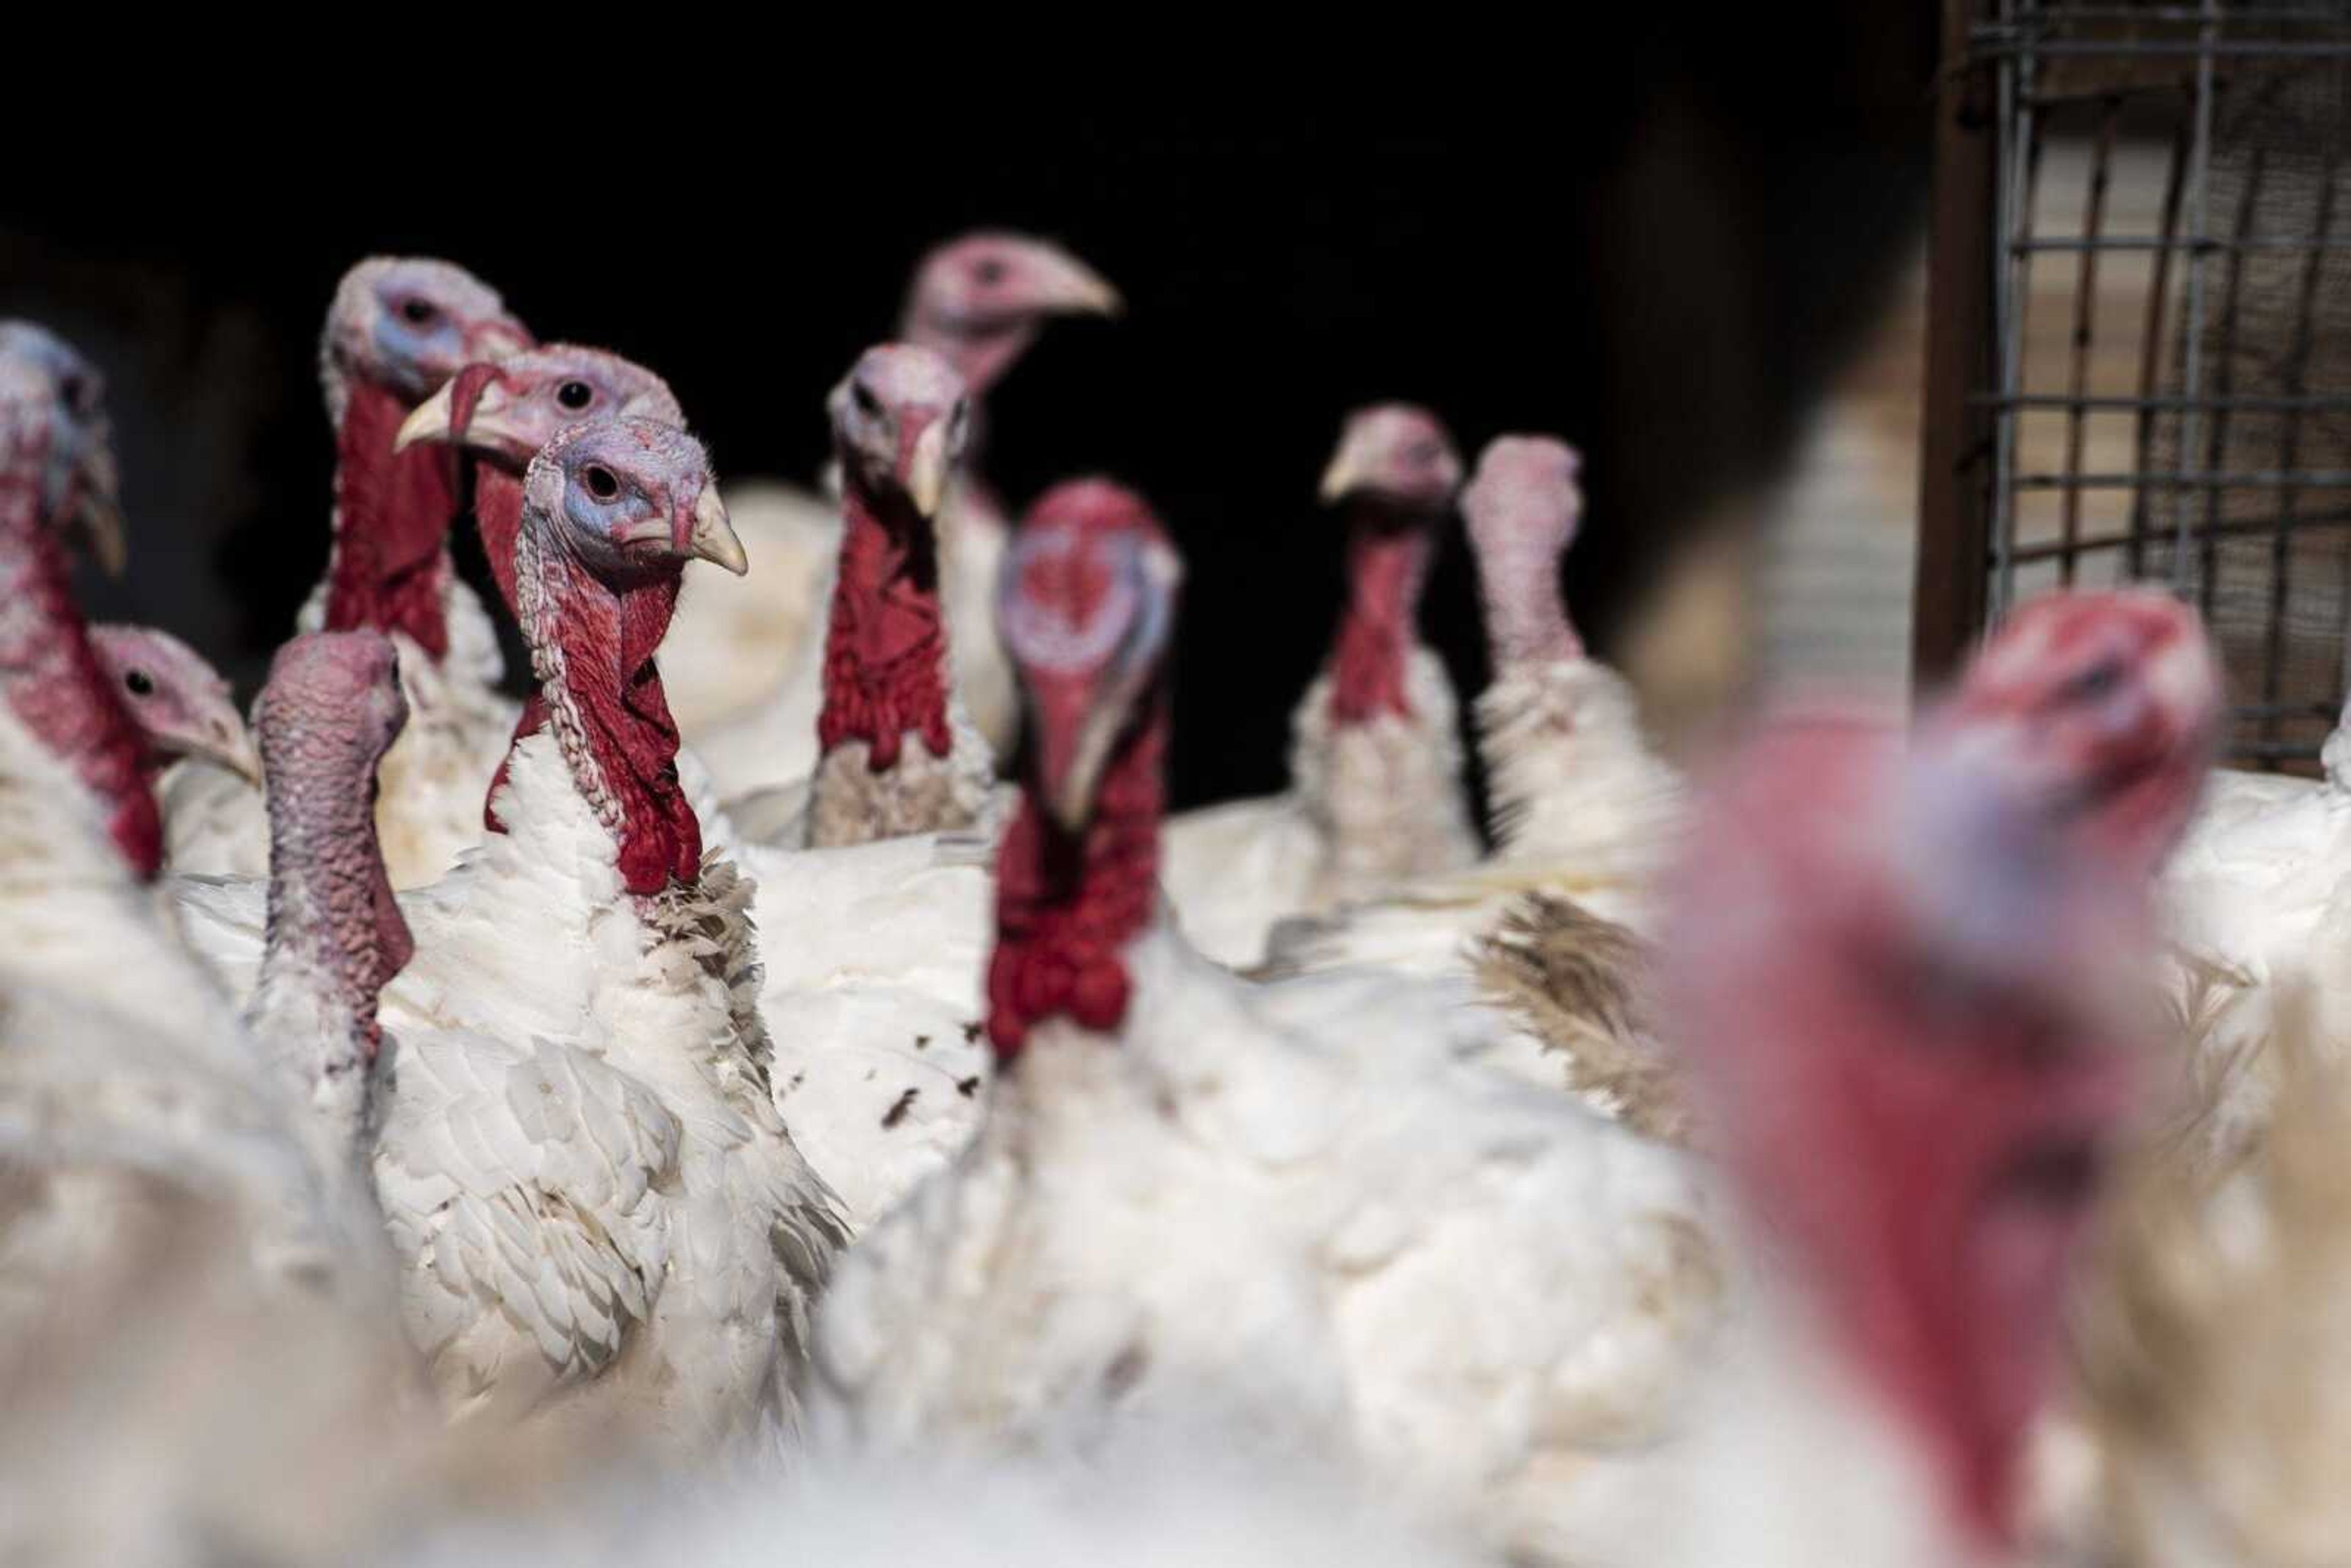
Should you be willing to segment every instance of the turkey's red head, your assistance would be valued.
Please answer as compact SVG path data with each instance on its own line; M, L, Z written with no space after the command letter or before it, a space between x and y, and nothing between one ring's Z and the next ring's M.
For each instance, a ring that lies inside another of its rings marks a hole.
M963 380L945 359L926 349L892 342L868 350L827 399L836 448L847 482L871 497L901 499L924 519L935 516L956 463L961 457L969 421L969 401Z
M448 651L443 598L446 534L459 505L456 465L451 454L435 446L395 451L398 429L410 411L468 362L496 358L529 344L528 336L486 285L450 263L424 259L377 257L354 266L339 285L322 338L322 373L337 434L335 539L325 599L325 626L330 630L372 629L404 633L435 661Z
M561 430L574 423L611 418L639 418L684 429L683 411L664 379L641 365L604 350L570 344L551 344L464 367L405 419L397 434L393 451L401 453L420 443L447 443L482 456L475 470L474 511L492 574L510 611L514 606L513 559L521 511L521 476L532 458Z
M1959 1530L1979 1542L2002 1541L2011 1527L2026 1433L2044 1396L2058 1344L2068 1258L2091 1212L2105 1147L2128 1103L2120 985L2143 936L2143 890L2126 873L2074 845L2032 791L1930 739L1908 754L1890 726L1820 718L1783 725L1750 747L1706 795L1693 825L1667 929L1669 1016L1713 1140L1759 1228L1839 1365L1907 1430Z
M1132 992L1123 951L1149 925L1155 907L1165 723L1163 672L1182 568L1174 548L1140 497L1098 478L1059 486L1033 506L1005 559L998 587L998 629L1028 698L1029 763L1028 790L998 851L997 943L988 973L989 1031L1000 1059L1017 1056L1034 1024L1056 1016L1099 1033L1119 1028Z
M1033 796L1064 831L1081 832L1092 814L1107 764L1148 713L1157 692L1182 574L1180 559L1146 504L1136 495L1105 480L1079 480L1053 488L1032 507L1001 570L998 628L1025 689L1033 749L1031 782Z
M95 372L67 345L37 327L16 322L0 333L0 696L45 749L68 767L105 811L110 836L138 876L152 877L162 868L161 819L148 781L144 741L89 642L72 586L67 539L77 530L111 523L111 456L102 451L106 427Z
M80 544L109 576L120 576L127 560L127 547L110 421L104 404L104 377L82 354L47 329L29 321L0 319L0 355L21 368L26 395L47 402L49 411L40 497L43 514L68 538Z
M648 896L697 880L701 857L700 825L676 776L678 736L653 658L674 611L683 567L690 559L706 559L739 575L748 569L700 444L682 429L626 417L570 426L542 449L525 475L523 519L516 554L517 609L543 690L516 737L518 744L552 713L578 787L615 841L619 873L630 892Z
M2008 618L1971 663L1954 695L1926 723L2042 794L2084 840L2139 870L2151 872L2173 847L2193 811L2219 737L2225 696L2217 661L2196 612L2158 591L2057 594L2026 604Z
M331 388L338 380L350 391L362 385L387 392L403 408L413 408L468 362L499 358L529 346L531 336L488 286L455 264L427 258L371 257L352 267L340 280L329 310L322 343L322 362Z
M280 648L255 711L271 825L271 944L296 943L313 962L325 964L362 1023L371 1055L378 1040L373 1016L378 994L412 957L414 944L386 873L374 822L378 766L403 728L409 715L392 643L380 632L362 632L303 634Z
M900 336L947 358L976 396L993 385L1028 347L1046 319L1063 315L1115 315L1122 307L1116 289L1076 256L1048 241L1008 232L982 230L935 247L917 266L902 317Z
M257 785L261 782L260 761L229 684L207 661L178 638L153 627L101 623L89 629L92 650L145 740L149 765L155 768L180 758L196 758L225 768Z
M1560 591L1560 561L1576 538L1584 502L1579 485L1581 454L1562 441L1539 436L1499 436L1482 452L1472 479L1461 493L1460 505L1478 567L1489 641L1497 667L1574 657L1583 651L1581 643L1566 617Z
M1347 549L1348 597L1336 634L1331 663L1332 717L1341 724L1367 722L1384 714L1412 716L1406 682L1419 601L1437 528L1446 516L1461 480L1461 464L1448 434L1435 415L1412 404L1386 403L1362 409L1347 418L1337 450L1322 478L1321 494L1325 504L1345 504L1350 524Z
M580 345L557 342L465 365L414 409L398 430L394 449L401 452L420 442L446 442L483 455L519 473L549 441L568 425L606 418L642 418L684 429L684 413L664 380L653 371L615 353Z

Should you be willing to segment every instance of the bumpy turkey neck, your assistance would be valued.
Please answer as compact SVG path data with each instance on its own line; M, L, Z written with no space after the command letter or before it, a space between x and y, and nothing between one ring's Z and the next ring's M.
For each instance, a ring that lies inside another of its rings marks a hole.
M1331 659L1332 721L1341 725L1366 723L1384 714L1412 717L1407 688L1409 657L1416 643L1416 616L1431 549L1435 517L1426 513L1404 513L1374 502L1358 502L1350 521L1346 558L1348 591Z
M355 745L322 722L270 740L267 802L271 841L264 986L299 981L314 990L316 1002L331 1012L361 1061L372 1061L381 1040L377 1014L379 994L413 955L413 944L391 885L377 836L371 779ZM323 1041L331 1059L344 1041Z
M1497 672L1574 660L1584 655L1584 646L1567 615L1560 587L1557 558L1541 544L1509 538L1481 541L1474 551L1491 661Z
M1149 928L1155 913L1160 821L1164 813L1163 757L1168 731L1165 698L1155 695L1148 718L1105 766L1092 818L1081 836L1071 836L1044 817L1032 794L1025 794L998 851L997 939L988 974L989 1030L998 1059L1008 1061L1019 1054L1032 1026L1059 1015L1092 1030L1109 1034L1123 1026L1132 991L1124 949Z
M338 438L333 550L329 570L325 630L371 629L402 632L437 662L449 649L441 591L447 574L446 537L457 503L455 455L447 446L423 443L396 455L392 448L399 426L410 411L392 392L363 381L351 381L344 391Z
M47 448L47 435L16 436L0 428L8 449L0 455L0 692L16 716L49 752L69 767L106 810L110 834L138 877L152 880L162 869L162 841L160 816L143 762L144 744L92 650L71 588L70 569L64 547L44 515L42 481Z
M517 540L518 613L541 686L538 709L554 730L576 786L615 841L621 874L631 894L656 895L673 882L690 886L697 881L702 859L699 822L679 783L676 764L679 737L653 658L673 614L681 580L675 569L650 571L622 588L606 584L560 549L545 549L527 522ZM537 716L527 710L524 727Z
M819 744L828 753L850 739L866 741L870 767L877 772L890 769L898 760L903 736L916 735L935 757L946 758L951 746L947 702L946 637L938 594L938 559L934 526L901 497L874 497L852 474L844 495L844 530L827 636L823 706L819 721Z

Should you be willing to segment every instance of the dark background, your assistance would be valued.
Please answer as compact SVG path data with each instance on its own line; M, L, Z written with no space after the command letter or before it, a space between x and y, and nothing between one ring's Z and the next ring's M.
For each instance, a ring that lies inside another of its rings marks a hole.
M310 146L298 132L234 139L215 125L180 125L99 178L14 192L0 218L0 312L47 320L105 370L133 533L129 580L89 587L93 613L164 624L210 653L247 691L325 560L330 450L314 371L318 326L340 270L365 253L444 254L489 279L540 337L604 343L664 372L726 476L813 476L825 453L821 396L860 349L890 330L910 265L929 243L980 223L1053 235L1113 278L1129 301L1124 320L1058 324L992 398L988 474L1014 503L1072 471L1107 470L1152 497L1191 560L1179 669L1175 793L1186 804L1280 785L1289 709L1320 660L1338 599L1336 526L1312 497L1344 410L1383 397L1425 401L1449 420L1467 456L1500 431L1552 430L1583 447L1589 520L1569 570L1571 605L1603 651L1691 518L1772 471L1809 401L1866 326L1924 214L1932 8L1853 0L1703 23L1661 12L1645 35L1625 37L1447 101L1336 80L1328 105L1251 109L1203 87L1176 110L1073 111L1049 99L1007 100L986 112L871 115L795 90L701 124L690 155L621 135L593 152L546 148L650 108L559 97L509 138L489 125ZM1423 622L1466 696L1485 679L1468 565L1457 539L1440 558Z

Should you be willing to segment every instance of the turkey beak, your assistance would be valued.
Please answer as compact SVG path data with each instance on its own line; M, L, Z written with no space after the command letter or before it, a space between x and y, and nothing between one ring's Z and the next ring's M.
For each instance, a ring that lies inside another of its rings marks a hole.
M1030 695L1037 742L1038 797L1052 821L1067 835L1082 835L1092 819L1102 772L1123 722L1123 708L1083 676L1031 677Z
M445 442L451 438L453 421L453 402L456 378L453 377L405 418L396 433L392 447L396 455L421 442Z
M1363 486L1373 477L1376 461L1357 441L1344 441L1321 478L1318 496L1323 505L1333 504Z
M947 421L938 417L923 425L912 442L902 448L901 480L917 512L925 518L935 518L946 489L950 470Z
M1086 264L1057 246L1041 246L1035 256L1038 287L1035 302L1039 311L1050 314L1090 315L1114 318L1123 313L1123 302L1117 289Z
M213 715L199 727L199 732L185 743L184 751L190 757L213 763L242 778L258 789L265 785L261 758L246 723L223 698L224 712Z
M690 516L681 520L684 536L680 542L680 553L712 562L737 577L747 574L748 558L732 526L716 485L705 485L696 500Z
M477 361L459 371L404 420L395 435L392 450L397 454L420 442L446 443L496 452L514 460L527 463L538 447L513 420L513 400L494 363Z
M87 486L78 517L78 531L92 558L108 578L120 579L128 563L127 530L124 516L110 485L102 491L95 483Z

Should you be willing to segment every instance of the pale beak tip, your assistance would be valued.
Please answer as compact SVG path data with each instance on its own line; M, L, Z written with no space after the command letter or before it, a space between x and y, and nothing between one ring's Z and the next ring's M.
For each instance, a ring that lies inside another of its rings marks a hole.
M397 430L392 444L393 453L398 454L421 442L444 440L449 434L453 399L451 386L446 383L407 416Z
M735 533L716 489L705 488L695 508L691 552L695 558L707 560L739 577L747 575L749 560L738 536Z

